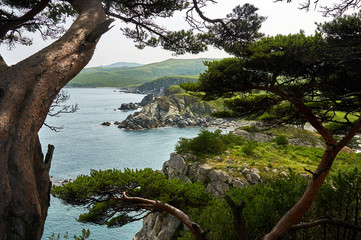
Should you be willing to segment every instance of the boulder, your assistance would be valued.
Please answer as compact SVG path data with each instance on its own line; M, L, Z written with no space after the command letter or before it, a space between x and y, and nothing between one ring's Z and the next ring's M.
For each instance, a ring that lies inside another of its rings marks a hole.
M120 108L117 109L124 111L135 110L137 110L139 108L138 104L134 103L125 103L121 104Z
M163 164L162 172L170 179L179 178L177 179L187 180L186 176L188 169L184 160L181 156L175 153L171 153L170 158L170 159Z
M255 168L254 168L250 170L245 174L247 180L249 183L250 184L257 184L261 183L261 179L259 170Z
M227 183L219 181L214 181L216 182L211 182L207 185L206 190L214 196L219 196L225 194L226 192L229 188L230 187Z
M154 213L150 213L147 217L143 219L143 226L141 230L136 234L133 240L166 240L175 239L179 232L183 226L181 222L175 217L166 213L161 213L158 212Z
M112 124L109 122L104 122L100 124L103 126L110 126Z

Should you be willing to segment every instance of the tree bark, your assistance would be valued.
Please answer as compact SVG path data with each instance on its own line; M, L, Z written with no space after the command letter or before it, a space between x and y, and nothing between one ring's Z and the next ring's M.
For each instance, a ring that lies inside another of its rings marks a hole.
M270 233L265 236L264 240L274 240L278 239L290 229L298 220L302 218L308 209L312 204L322 184L328 173L337 154L337 152L331 147L327 147L322 158L322 159L307 188L303 195L299 200L281 219L272 230Z
M237 204L233 201L229 195L225 195L225 199L229 206L230 206L234 220L233 219L233 224L235 229L236 235L237 240L248 240L248 237L246 228L246 224L245 220L243 216L243 210L245 207L245 202L242 201L238 204Z
M302 218L315 199L317 194L330 170L335 159L340 150L349 143L349 142L361 128L361 118L360 116L353 125L347 134L337 143L330 132L327 131L321 124L316 121L309 121L317 130L323 137L326 144L326 148L321 160L315 172L312 177L308 186L302 197L299 200L281 219L272 230L270 233L265 236L264 240L275 240L280 238L284 234L295 224ZM308 115L304 114L308 120L307 116ZM322 131L318 130L321 129Z
M88 63L91 58L100 35L94 39L94 32L106 19L100 0L74 0L70 2L79 15L67 32L57 41L35 54L13 66L7 68L2 61L0 71L0 236L0 240L29 239L35 240L41 238L49 204L50 197L49 193L51 185L49 174L49 162L45 162L38 136L38 132L42 125L53 100L62 87L74 77ZM91 35L91 41L86 40Z

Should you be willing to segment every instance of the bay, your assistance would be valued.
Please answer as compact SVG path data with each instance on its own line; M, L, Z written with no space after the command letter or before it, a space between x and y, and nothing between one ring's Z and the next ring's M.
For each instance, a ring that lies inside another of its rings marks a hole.
M122 121L133 111L125 112L116 110L122 103L139 102L145 95L120 93L111 88L69 88L70 100L66 104L78 104L80 109L76 112L71 114L64 114L59 117L47 118L46 124L65 127L59 132L55 132L43 126L39 134L45 154L48 144L53 144L55 148L50 173L53 181L72 179L81 174L89 174L91 169L122 169L126 168L137 169L148 168L161 169L162 165L169 157L180 137L190 138L196 136L201 128L165 128L137 131L130 131L118 129L115 125L105 126L99 125L105 121ZM80 235L82 229L90 229L92 239L132 239L141 227L141 221L129 224L121 228L115 228L109 229L103 226L80 223L75 220L85 210L82 208L65 205L58 199L52 197L44 232L43 240L48 239L54 233L64 235L67 231L70 237Z

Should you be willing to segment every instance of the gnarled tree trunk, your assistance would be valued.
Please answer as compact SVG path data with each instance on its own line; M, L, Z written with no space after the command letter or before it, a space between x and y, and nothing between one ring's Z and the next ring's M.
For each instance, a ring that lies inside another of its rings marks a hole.
M312 175L313 175L308 186L303 195L293 207L283 216L270 233L265 236L264 240L274 240L279 239L282 235L286 234L288 230L302 218L312 204L316 197L324 181L331 169L333 163L337 155L341 150L359 131L361 127L361 116L357 119L347 134L338 143L334 138L331 133L326 130L314 117L310 117L301 110L309 121L317 130L321 135L327 145L321 160L316 170Z
M32 56L13 66L9 67L0 59L0 186L0 240L28 239L35 240L41 238L49 204L50 194L49 163L44 162L44 158L38 136L38 132L42 125L53 100L62 87L76 75L90 60L101 33L107 30L109 25L99 0L74 0L70 2L79 15L65 35L57 41Z

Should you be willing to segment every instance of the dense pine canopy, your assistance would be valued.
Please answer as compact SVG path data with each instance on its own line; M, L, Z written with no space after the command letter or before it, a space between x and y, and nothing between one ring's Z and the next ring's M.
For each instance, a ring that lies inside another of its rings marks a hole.
M361 63L360 32L361 14L355 14L351 16L346 16L318 26L318 30L313 36L307 36L303 33L288 35L279 35L272 37L265 37L252 43L240 54L235 54L236 57L207 63L209 69L200 77L199 90L206 92L206 98L228 97L233 96L230 100L226 101L229 108L233 110L233 114L254 119L258 118L267 121L272 124L302 124L307 121L300 111L301 106L311 109L313 115L317 116L318 120L324 123L333 122L344 128L351 125L359 115L361 108L361 93L360 89Z

